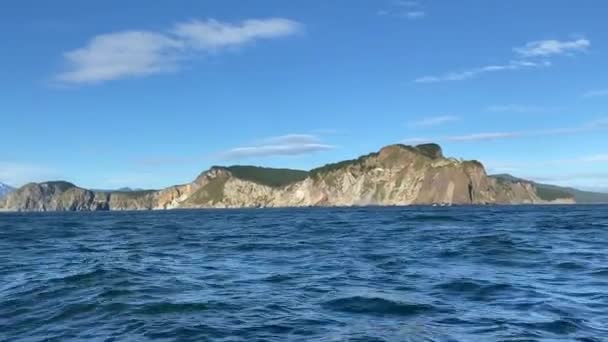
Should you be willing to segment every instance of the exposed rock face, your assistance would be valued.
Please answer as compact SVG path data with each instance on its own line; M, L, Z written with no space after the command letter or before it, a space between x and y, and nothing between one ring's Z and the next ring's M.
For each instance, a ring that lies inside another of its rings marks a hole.
M311 171L308 179L280 188L275 188L246 181L232 176L228 170L212 170L204 175L204 181L198 191L181 204L181 207L268 207L386 205L440 204L517 204L542 202L535 194L534 187L529 184L516 182L499 184L488 176L480 163L472 161L463 162L443 157L440 147L436 145L425 145L414 147L399 145L390 145L377 152L354 160L325 166Z
M35 182L28 184L10 194L5 198L0 201L0 208L5 210L24 211L88 211L111 210L144 210L154 208L155 192L141 192L137 193L127 192L124 193L120 192L111 193L105 192L96 192L78 187L73 184L61 181L36 184Z
M59 211L82 210L97 210L94 204L94 193L88 190L79 188L72 184L67 182L49 182L40 184L32 183L28 184L12 193L0 202L4 208L31 211Z
M0 208L7 210L59 211L72 210L134 210L192 208L290 207L309 206L411 205L418 204L527 204L544 203L539 197L533 184L525 181L510 181L488 177L482 164L475 161L460 161L443 157L440 146L433 144L415 146L392 145L358 159L329 165L310 171L307 177L296 176L297 181L279 187L276 181L265 183L250 179L264 179L259 177L263 169L257 169L256 177L243 177L243 167L239 167L238 178L230 168L215 167L203 173L191 183L172 187L157 191L119 192L95 192L77 187L67 182L55 182L27 185L0 201ZM275 176L277 170L271 170Z

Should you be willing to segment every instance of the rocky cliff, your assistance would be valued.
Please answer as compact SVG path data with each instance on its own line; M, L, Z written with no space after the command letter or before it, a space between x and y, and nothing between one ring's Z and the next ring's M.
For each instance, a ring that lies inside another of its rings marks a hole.
M145 210L154 208L156 191L128 192L100 192L88 190L78 187L71 183L63 181L52 181L54 182L36 183L30 183L16 190L4 198L0 200L0 209L15 211L88 211L111 210Z
M470 204L527 204L546 203L539 196L533 183L523 181L489 177L482 164L476 161L463 161L444 157L440 147L434 144L416 146L392 145L360 158L327 165L307 172L283 169L270 169L251 167L214 167L203 173L191 183L154 191L118 192L97 192L81 188L66 182L31 183L21 188L0 201L0 208L7 210L42 211L118 210L139 210L189 208L293 207L314 206L410 205L423 204L465 205Z

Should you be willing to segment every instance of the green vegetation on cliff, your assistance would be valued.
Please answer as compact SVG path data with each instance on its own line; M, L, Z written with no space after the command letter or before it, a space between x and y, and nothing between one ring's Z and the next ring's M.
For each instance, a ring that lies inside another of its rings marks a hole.
M536 188L536 193L539 198L545 201L554 201L560 199L564 199L573 198L574 196L570 193L566 191L562 188L556 187L548 187L542 184L535 183L531 181L515 177L511 175L507 174L500 174L496 175L492 175L491 178L494 178L499 184L518 183L526 183L533 184Z
M223 169L230 171L233 176L240 179L250 181L255 183L272 187L281 187L304 180L310 174L306 171L289 169L280 169L250 166L231 166Z
M546 187L537 184L536 187L537 191L536 192L539 197L540 198L545 201L554 201L559 199L563 199L575 197L572 194L562 189L555 187L556 188Z
M482 168L484 167L482 163L480 161L476 160L467 160L469 161L465 161L462 163L466 166L473 167L477 167Z
M431 143L427 144L418 145L415 147L419 152L428 157L434 159L443 157L442 149L441 148L438 144Z
M314 178L330 172L342 169L351 166L360 166L364 165L365 161L370 158L375 157L379 155L376 151L375 153L371 153L360 157L356 159L348 160L343 161L335 163L327 164L321 167L314 169L310 171L310 175Z
M428 158L435 159L444 157L440 146L436 144L427 144L412 146L401 144L387 146L384 150L388 152L384 156L384 161L387 163L398 163L403 157L403 151L405 150ZM374 152L360 157L356 159L342 161L340 162L328 164L310 171L310 175L313 177L317 177L324 174L351 166L357 166L362 167L368 159L380 156L380 152ZM414 165L416 169L421 168L425 161L421 160L416 160Z
M224 197L224 189L225 185L228 180L228 177L219 177L212 180L207 184L190 196L187 202L191 204L205 205L206 204L213 204L221 201Z
M40 183L40 186L52 188L57 190L61 192L66 191L69 189L73 188L77 188L77 186L72 183L65 181L47 181L49 182Z
M136 199L134 198L139 198L155 194L158 191L154 190L136 190L134 191L118 191L110 192L112 196L117 196L119 195L125 198Z
M583 191L577 189L566 187L560 187L552 185L544 184L540 184L536 183L537 189L558 190L569 194L569 197L574 197L575 201L580 204L604 203L608 203L608 193L599 193L595 192Z

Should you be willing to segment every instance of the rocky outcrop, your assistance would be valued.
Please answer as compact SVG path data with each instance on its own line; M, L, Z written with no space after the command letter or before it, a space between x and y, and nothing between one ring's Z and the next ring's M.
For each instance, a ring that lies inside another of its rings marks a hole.
M179 206L190 208L219 207L277 207L322 206L400 205L435 204L518 204L543 202L535 194L534 187L524 182L499 183L488 177L482 164L475 161L461 161L444 157L438 145L431 144L413 147L402 145L387 146L379 151L357 159L328 165L311 171L307 179L279 188L275 188L243 180L230 174L229 170L213 169L206 173L204 185L199 190Z
M33 183L27 185L0 201L0 208L7 210L48 211L83 210L157 210L181 208L220 208L391 205L417 205L430 204L453 205L488 204L534 204L547 202L539 197L533 183L523 181L489 177L482 164L476 161L463 161L444 157L441 148L433 143L417 146L395 145L384 147L380 151L352 160L327 165L307 172L249 167L214 167L200 175L192 183L171 187L157 191L97 192L80 188L66 182Z
M89 211L112 210L148 210L154 208L156 191L140 192L98 192L85 189L78 187L71 183L62 181L53 181L55 182L35 183L30 183L18 189L0 201L0 208L13 211Z

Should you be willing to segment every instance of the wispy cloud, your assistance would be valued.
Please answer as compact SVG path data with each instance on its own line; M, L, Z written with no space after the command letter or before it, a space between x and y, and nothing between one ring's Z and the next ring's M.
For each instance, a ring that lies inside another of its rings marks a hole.
M86 47L66 53L65 57L69 66L68 71L57 75L56 79L63 83L92 83L136 76L141 76L174 71L178 69L178 65L181 50L184 46L182 42L163 35L149 32L130 31L97 36L93 38Z
M422 18L426 17L426 13L423 9L422 5L417 1L412 1L396 0L390 2L389 6L385 9L379 10L377 13L382 16L391 16L409 19L410 20L422 19Z
M49 167L31 164L27 164L10 162L0 162L0 182L8 184L12 186L21 186L29 182L37 182L46 181L58 178L59 174L57 171Z
M285 135L263 139L263 145L285 145L306 144L316 144L321 142L321 140L318 136L310 134L289 134Z
M489 111L496 112L525 113L538 113L551 112L559 110L558 108L547 107L527 105L508 104L506 105L497 105L491 106L487 108Z
M451 142L468 142L479 141L500 140L525 137L555 136L577 134L595 131L608 130L608 119L601 119L595 121L589 122L578 126L539 130L525 131L489 132L475 133L463 135L447 136L431 138L423 138L417 137L405 139L401 142L407 143L438 142L444 141Z
M608 96L608 89L600 89L602 90L597 90L586 92L588 93L583 94L583 97L588 98L597 97Z
M418 10L419 11L408 11L403 13L402 15L409 19L418 19L422 18L426 16L426 12Z
M504 139L518 137L524 134L521 132L487 132L485 133L477 133L465 135L457 136L453 136L445 137L444 140L449 141L459 142L468 141L482 141Z
M524 57L545 57L553 55L562 55L573 54L579 52L585 52L591 46L591 42L586 39L582 38L575 40L569 41L549 40L545 40L529 42L525 46L514 48L514 51L518 54Z
M433 76L426 76L415 79L415 83L433 83L449 81L461 81L471 79L483 75L483 74L517 70L542 68L551 66L551 62L547 61L536 62L519 60L515 60L506 64L494 65L489 65L456 72L451 72L443 75Z
M317 152L330 150L335 148L335 146L323 143L318 136L306 134L289 134L285 135L263 139L260 143L249 146L238 147L219 153L218 158L225 160L229 160L242 159L254 157L285 156L292 156L312 154Z
M441 125L452 122L459 121L460 119L459 117L452 115L442 115L444 116L439 116L426 118L413 122L408 125L411 127L429 127Z
M54 77L59 83L70 84L95 83L126 78L178 71L182 63L199 53L217 52L223 49L238 47L258 40L277 38L291 35L301 31L301 23L282 18L265 19L247 20L237 24L226 23L211 19L206 21L195 20L177 24L171 29L165 32L137 31L125 31L99 35L92 38L86 46L63 54L67 63L67 70Z
M228 47L239 46L256 40L277 38L291 35L297 32L301 29L301 24L291 20L280 18L272 18L274 19L251 20L247 20L239 24L231 24L225 23L215 20L209 20L205 21L195 20L184 23L178 23L173 31L174 34L188 46L196 49L207 50L215 50Z
M392 2L394 6L409 7L418 7L420 6L420 2L419 1L409 0L393 0Z
M529 42L523 47L518 47L513 49L516 55L510 62L502 64L484 66L446 73L442 75L419 77L413 81L417 83L433 83L451 81L460 81L472 79L485 74L508 71L514 71L526 69L535 69L553 66L550 60L538 60L539 57L544 58L559 55L570 55L579 52L584 52L591 46L591 42L585 38L572 41L545 40Z
M321 137L324 135L335 134L336 130L325 129L311 131L316 134L289 134L261 139L246 146L238 147L222 152L209 155L177 156L152 156L133 159L132 163L139 166L143 166L147 167L152 166L156 167L207 163L216 159L227 160L239 159L257 156L288 155L300 155L333 149L334 146L324 143Z

